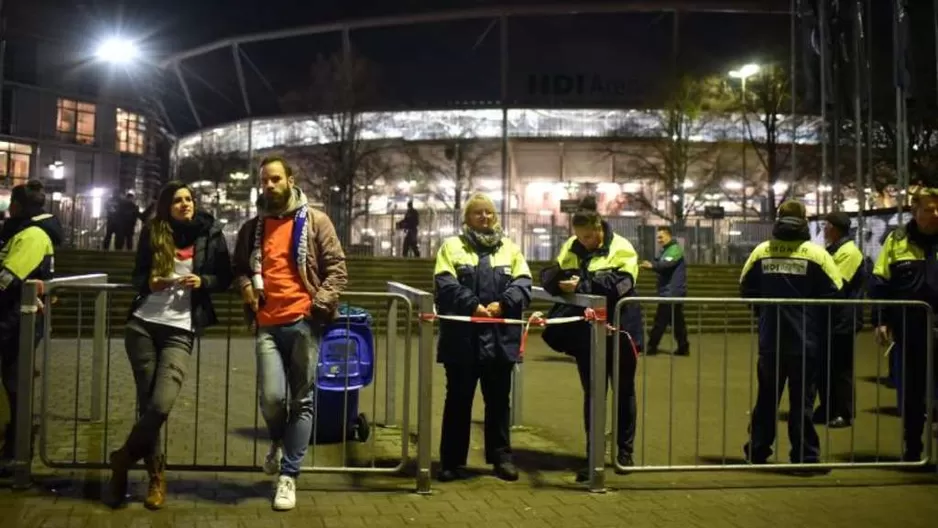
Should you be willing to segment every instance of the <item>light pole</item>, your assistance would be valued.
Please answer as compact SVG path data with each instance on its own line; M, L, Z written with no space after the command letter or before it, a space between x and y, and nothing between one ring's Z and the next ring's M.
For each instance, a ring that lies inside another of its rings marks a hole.
M746 143L746 137L745 120L748 109L746 102L746 83L748 78L758 73L761 69L759 65L751 63L743 66L737 70L732 70L727 74L732 78L740 79L741 85L742 117L743 117L741 142L742 146L742 208L743 222L746 218L746 184L747 180Z

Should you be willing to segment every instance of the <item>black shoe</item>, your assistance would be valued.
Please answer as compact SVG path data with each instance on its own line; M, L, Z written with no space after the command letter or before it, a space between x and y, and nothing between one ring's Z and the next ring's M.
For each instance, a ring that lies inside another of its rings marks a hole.
M501 480L512 482L518 480L519 476L518 470L512 462L503 462L494 465L494 475Z
M852 420L839 416L832 420L828 424L828 428L834 429L847 428L852 426Z
M581 483L589 481L590 472L589 468L584 468L576 472L576 482Z
M685 357L690 355L690 349L689 345L685 345L687 346L680 347L676 350L675 351L673 355L678 356L685 356Z
M437 480L440 482L449 482L457 480L462 480L468 478L469 476L468 472L462 466L457 468L452 468L442 469L437 476Z
M621 448L618 452L616 460L618 466L627 467L632 467L634 464L633 456L632 453ZM626 471L616 468L618 473L626 473Z
M647 348L641 352L643 355L650 356L657 355L659 352L657 347L649 347Z
M744 457L747 463L754 465L762 465L766 464L770 455L758 456L752 456L750 453L750 448L749 444L745 444L743 448L744 453Z

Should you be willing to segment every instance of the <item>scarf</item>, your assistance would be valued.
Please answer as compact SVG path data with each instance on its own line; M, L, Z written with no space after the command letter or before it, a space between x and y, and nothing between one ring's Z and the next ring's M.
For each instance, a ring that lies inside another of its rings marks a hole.
M255 228L253 246L250 258L250 263L253 274L252 285L256 291L264 291L264 286L262 274L264 229L265 219L269 217L282 217L291 213L294 219L291 237L291 253L294 257L298 272L305 287L312 293L312 287L307 276L308 239L307 235L308 207L306 197L300 189L294 187L286 208L281 212L273 212L269 210L259 211Z
M169 222L172 232L173 241L176 248L183 249L193 246L198 236L211 227L211 222L204 216L197 213L190 221L181 221L170 218Z
M483 232L471 229L468 225L463 225L462 233L474 247L486 252L490 252L499 246L503 237L503 233L501 227L496 227L488 232Z

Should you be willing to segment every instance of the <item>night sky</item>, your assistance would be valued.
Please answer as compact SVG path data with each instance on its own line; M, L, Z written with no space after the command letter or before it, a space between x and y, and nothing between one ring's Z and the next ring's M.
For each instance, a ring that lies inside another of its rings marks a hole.
M9 40L44 39L75 49L93 49L96 37L118 31L124 35L143 36L141 44L154 61L190 48L237 35L356 18L508 4L549 4L550 0L503 2L491 0L322 0L299 2L230 0L96 1L40 0L7 2ZM509 24L509 100L514 104L532 106L653 106L673 62L673 16L665 12L513 18ZM383 105L399 108L437 108L460 104L497 104L500 97L499 56L499 29L491 18L357 31L350 37L355 50L376 65ZM745 62L787 62L790 46L788 15L688 13L680 18L677 61L682 72L722 75ZM244 63L253 114L257 115L281 113L278 97L304 83L315 57L335 53L342 46L338 33L243 45L250 63ZM245 117L230 48L184 61L183 71L205 127ZM531 76L582 75L619 88L615 93L563 98L531 91ZM180 133L196 128L174 77L164 78L164 99ZM38 16L37 3L57 10L61 15L54 24ZM752 1L748 4L786 9L789 1ZM720 2L701 1L696 4L705 6Z

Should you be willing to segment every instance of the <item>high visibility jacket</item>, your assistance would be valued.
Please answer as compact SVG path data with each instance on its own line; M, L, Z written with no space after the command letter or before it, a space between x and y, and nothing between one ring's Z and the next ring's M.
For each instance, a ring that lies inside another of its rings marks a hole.
M917 300L929 303L934 311L938 306L938 237L922 234L914 220L889 234L875 263L871 280L870 297L877 299L904 300ZM896 342L901 343L906 339L910 340L909 349L920 348L924 353L927 319L924 309L904 308L874 309L873 325L888 325L893 333Z
M0 234L0 333L10 331L18 327L23 282L29 280L51 280L54 270L54 249L62 240L62 229L57 219L52 214L40 214L29 218L10 218Z
M639 273L638 256L632 244L626 239L614 233L608 224L603 222L604 240L596 250L590 252L574 237L569 238L561 248L555 264L541 272L541 283L545 290L554 295L562 295L558 283L574 276L580 277L576 293L597 295L606 297L607 318L610 324L614 322L614 310L621 298L635 296L635 286ZM590 344L590 330L587 322L547 327L543 335L545 342L555 350L572 355L588 352ZM621 314L621 330L625 331L638 348L642 347L644 330L640 305L627 303ZM555 306L549 314L553 317L583 315L584 308L565 304ZM622 348L628 346L629 339L620 339Z
M779 221L773 233L773 239L762 243L753 250L743 268L740 279L741 297L748 298L839 299L844 281L833 259L824 248L807 240L809 236L804 225L789 225L787 217ZM821 345L826 342L829 335L830 315L843 308L818 305L783 304L779 305L755 305L759 317L759 340L760 354L771 355L777 353L816 356Z
M827 247L827 251L833 258L843 279L843 289L842 294L845 299L861 299L864 291L865 275L863 268L864 257L854 242L848 238L843 238ZM839 315L834 323L833 331L837 334L852 334L861 330L863 325L863 311L861 305L846 307L838 312Z
M479 305L487 306L493 302L500 302L502 317L519 319L530 303L532 282L530 270L518 246L506 237L494 248L477 247L466 236L455 236L446 239L438 251L435 268L435 301L438 314L471 316ZM437 362L448 364L494 360L518 362L522 328L517 325L470 323L440 320Z

